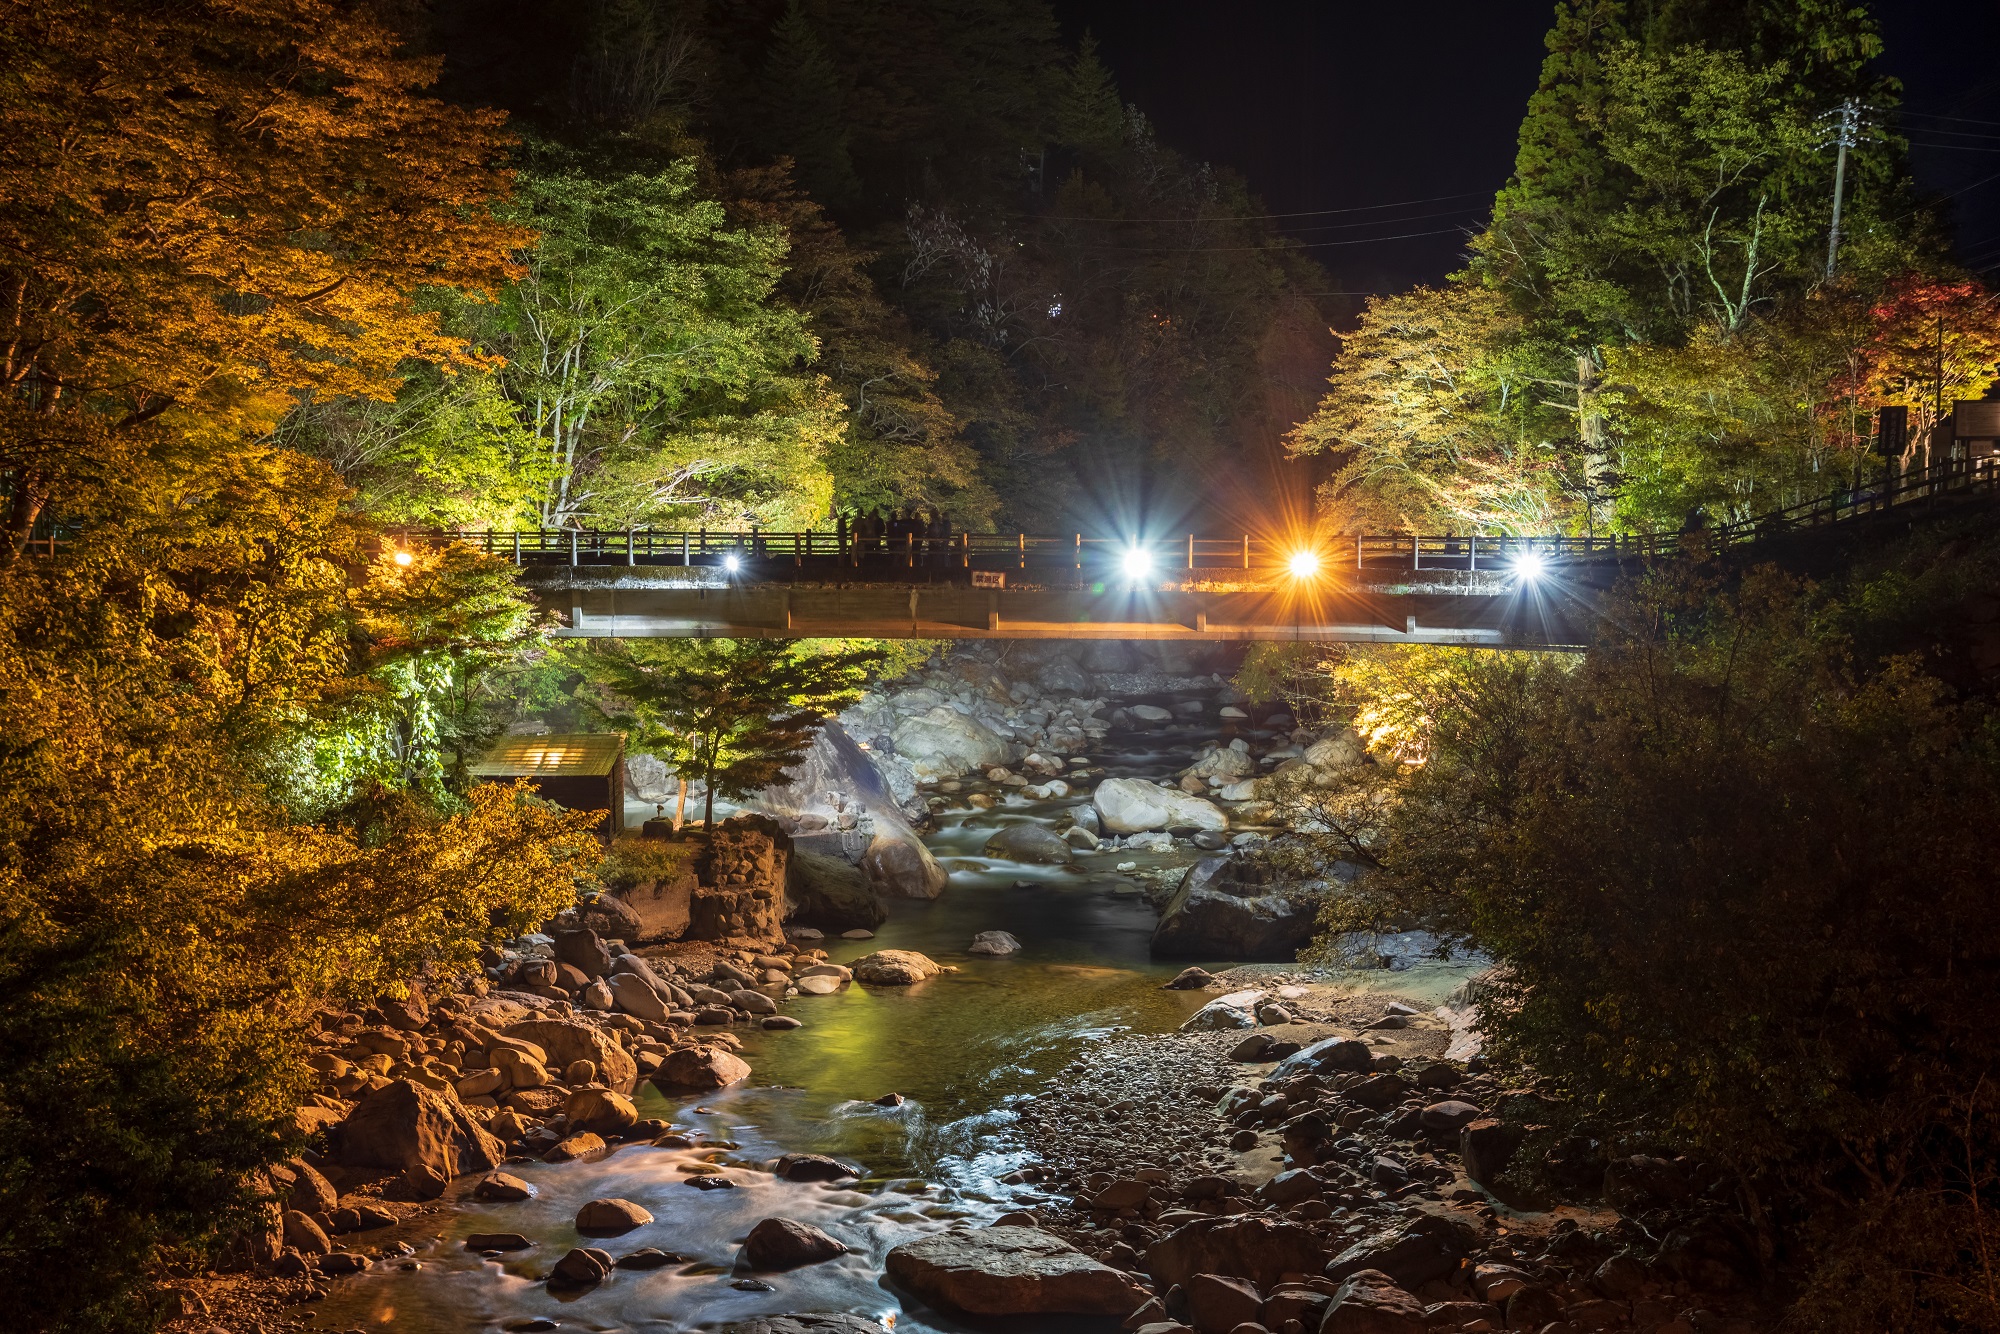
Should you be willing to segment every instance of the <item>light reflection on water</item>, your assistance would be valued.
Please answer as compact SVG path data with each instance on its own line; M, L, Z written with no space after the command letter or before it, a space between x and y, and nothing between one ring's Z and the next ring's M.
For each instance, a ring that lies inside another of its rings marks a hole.
M792 1311L898 1312L898 1331L959 1331L975 1328L902 1301L880 1281L883 1257L894 1244L962 1217L984 1221L1037 1195L997 1179L1027 1162L1005 1136L1009 1104L1118 1031L1168 1031L1206 998L1159 987L1188 961L1156 964L1147 955L1154 913L1111 868L1119 860L1168 865L1186 857L1120 852L1081 857L1076 869L995 862L977 854L1003 821L1052 818L1068 801L948 814L928 841L954 872L937 902L897 901L875 940L825 942L839 963L879 948L914 948L961 970L910 988L847 987L830 997L800 996L786 1007L807 1026L791 1033L742 1030L754 1085L672 1103L645 1085L639 1111L738 1145L720 1158L739 1188L704 1192L687 1186L681 1169L715 1154L632 1145L596 1162L510 1164L539 1194L522 1204L467 1203L440 1231L363 1234L359 1245L404 1238L419 1248L417 1271L381 1265L334 1285L313 1320L318 1329L391 1329L422 1334L501 1329L543 1315L575 1330L711 1331L756 1314ZM654 1213L654 1224L598 1244L616 1255L652 1245L695 1262L647 1272L621 1271L584 1294L554 1295L539 1280L568 1246L580 1244L572 1219L586 1200L625 1197ZM760 1275L775 1292L733 1289L735 1249L756 1221L772 1215L814 1223L850 1246L846 1257L788 1273ZM857 1188L783 1182L761 1168L783 1151L825 1152L861 1166L869 1175ZM538 1245L494 1263L462 1248L465 1234L520 1231ZM1025 946L1020 956L995 960L963 953L977 931L1008 930ZM1038 1319L976 1326L1064 1334L1113 1329L1115 1321ZM1158 773L1175 761L1167 754L1119 755L1114 771ZM870 1101L893 1090L909 1100L896 1109Z

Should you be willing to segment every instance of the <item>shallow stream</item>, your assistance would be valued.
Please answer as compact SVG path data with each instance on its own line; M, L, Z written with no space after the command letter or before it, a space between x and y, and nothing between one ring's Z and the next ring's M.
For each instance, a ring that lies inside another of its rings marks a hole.
M672 1101L643 1084L638 1111L736 1147L684 1150L632 1144L599 1161L509 1164L539 1192L524 1204L465 1204L444 1229L407 1226L395 1236L418 1248L408 1268L384 1263L334 1285L312 1321L320 1330L385 1329L435 1334L526 1328L540 1316L568 1330L710 1331L760 1313L842 1311L894 1318L896 1331L1029 1328L1054 1334L1115 1329L1115 1322L1047 1319L968 1325L904 1300L881 1280L883 1257L891 1246L957 1218L991 1218L1036 1194L998 1179L1028 1161L1007 1139L1008 1106L1116 1031L1169 1031L1210 997L1160 988L1187 960L1153 962L1147 948L1156 918L1138 884L1114 866L1185 864L1188 852L1081 854L1072 868L990 860L979 849L1005 821L1049 821L1088 795L1034 804L1016 795L992 810L953 810L938 817L926 841L952 874L940 900L897 902L873 941L824 941L836 963L882 948L915 949L959 970L911 988L846 987L829 997L799 996L785 1008L807 1026L791 1032L741 1031L753 1081L694 1102ZM735 1287L734 1252L753 1224L770 1215L814 1223L851 1247L842 1259L785 1273L756 1275L770 1291ZM1185 766L1198 743L1217 734L1211 698L1203 720L1111 735L1091 760L1112 776L1161 776ZM651 1246L685 1255L689 1262L650 1271L616 1271L606 1283L575 1295L552 1293L540 1280L566 1248L599 1244L615 1255ZM572 1224L579 1205L598 1197L625 1197L654 1213L656 1223L610 1241L581 1241ZM831 1154L862 1167L869 1176L853 1188L783 1182L762 1168L788 1150ZM466 1234L504 1231L526 1234L537 1246L493 1262L463 1247ZM1011 931L1025 948L1008 959L967 955L964 949L981 930ZM736 1189L693 1189L686 1168L721 1165ZM871 1100L894 1091L907 1099L899 1108L875 1106Z

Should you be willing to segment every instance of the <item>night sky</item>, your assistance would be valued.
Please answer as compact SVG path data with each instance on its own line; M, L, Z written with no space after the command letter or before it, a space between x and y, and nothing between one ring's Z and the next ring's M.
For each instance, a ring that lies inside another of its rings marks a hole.
M1548 0L1240 0L1229 3L1163 3L1159 0L1056 0L1069 37L1093 30L1125 96L1155 120L1168 144L1240 172L1274 214L1361 209L1281 220L1332 275L1329 291L1393 291L1440 279L1461 261L1464 229L1476 227L1512 166L1516 129L1537 78L1554 5ZM1904 82L1915 168L1921 185L1941 195L1955 191L1961 258L1975 268L2000 267L2000 178L2000 131L2000 0L1886 0L1876 5L1887 45L1881 68Z

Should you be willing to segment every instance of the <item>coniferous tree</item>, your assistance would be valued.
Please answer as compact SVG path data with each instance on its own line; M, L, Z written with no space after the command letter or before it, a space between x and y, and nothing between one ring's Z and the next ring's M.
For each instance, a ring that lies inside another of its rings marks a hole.
M817 199L836 209L855 203L862 187L851 157L845 90L840 71L801 0L791 0L774 31L762 78L762 95L766 145L771 154L792 157L802 182Z

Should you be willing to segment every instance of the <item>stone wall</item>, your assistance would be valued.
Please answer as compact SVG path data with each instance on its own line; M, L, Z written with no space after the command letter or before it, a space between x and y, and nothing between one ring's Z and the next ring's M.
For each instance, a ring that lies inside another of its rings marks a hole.
M755 945L782 940L786 907L785 890L792 853L791 840L775 820L762 815L740 814L717 825L699 868L699 881L692 894L686 938Z

